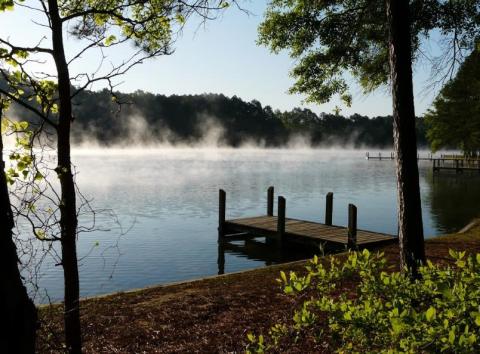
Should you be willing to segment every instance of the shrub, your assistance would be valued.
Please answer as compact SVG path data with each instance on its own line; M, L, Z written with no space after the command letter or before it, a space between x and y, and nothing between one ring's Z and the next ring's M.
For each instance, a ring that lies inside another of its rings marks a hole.
M326 267L315 257L308 263L306 275L300 276L293 272L287 275L283 271L279 280L285 293L292 296L309 296L295 312L292 323L274 325L266 336L248 335L247 353L260 353L277 349L280 342L284 346L299 340L307 333L318 341L326 340L333 344L339 352L374 352L391 353L404 352L408 353L429 352L465 353L480 352L479 332L480 328L480 255L465 257L465 252L449 251L455 265L444 266L436 265L430 262L420 268L420 279L414 280L405 272L388 271L383 253L372 254L367 249L357 253L351 253L343 263L333 256ZM347 280L357 284L352 293L338 292L338 285Z

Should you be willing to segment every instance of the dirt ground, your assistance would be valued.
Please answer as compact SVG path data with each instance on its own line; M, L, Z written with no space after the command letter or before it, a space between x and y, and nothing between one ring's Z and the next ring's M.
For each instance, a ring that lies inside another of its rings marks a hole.
M302 261L176 285L165 286L83 300L81 306L84 347L85 353L242 353L245 349L247 332L266 333L273 324L290 320L296 307L295 300L283 294L277 282L280 270L289 271L302 271L305 263ZM449 258L448 252L450 248L480 254L480 226L478 225L465 233L442 236L426 241L426 256L433 262L448 262ZM57 305L40 309L41 326L38 343L38 353L51 353L64 352L57 344L62 342L62 307ZM292 353L328 353L334 351L329 341L315 344L305 339L298 347L287 349ZM381 248L391 263L398 262L398 248L395 244ZM341 291L349 291L355 284L343 283Z

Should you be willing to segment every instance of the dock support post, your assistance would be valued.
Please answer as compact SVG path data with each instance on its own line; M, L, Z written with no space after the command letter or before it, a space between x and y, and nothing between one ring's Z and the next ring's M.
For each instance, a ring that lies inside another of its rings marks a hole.
M223 241L219 241L221 242L218 242L218 256L217 261L218 271L218 275L223 275L225 272L225 245Z
M224 238L225 234L225 224L226 204L226 193L223 189L219 189L219 214L218 235L218 240L222 240Z
M347 247L350 249L357 249L357 208L354 204L349 204L348 207L348 236Z
M267 195L267 215L269 216L273 216L274 202L274 188L275 187L271 186L268 188Z
M278 200L278 210L277 223L277 227L278 245L280 246L282 245L285 232L285 223L286 205L286 201L284 197L279 195Z
M328 225L332 225L333 205L333 194L332 192L328 192L326 196L326 200L325 219L325 224Z

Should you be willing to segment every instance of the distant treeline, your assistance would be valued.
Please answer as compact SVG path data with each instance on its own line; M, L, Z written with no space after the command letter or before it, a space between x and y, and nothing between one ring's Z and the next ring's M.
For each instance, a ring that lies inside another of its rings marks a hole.
M216 143L234 146L250 143L262 144L266 146L278 146L287 144L291 138L302 137L313 146L337 144L358 147L363 145L381 148L392 147L392 116L370 118L356 114L349 117L323 113L318 115L310 110L297 108L284 112L274 110L269 106L263 106L257 101L246 102L235 96L230 98L220 94L186 95L163 96L140 91L130 94L119 94L119 101L129 103L120 105L111 99L110 91L104 90L99 92L85 92L76 99L73 136L77 142L94 139L102 144L155 143L159 142L180 143L195 143L201 141L214 139ZM419 118L417 122L418 145L427 145L423 120Z
M388 148L393 145L391 116L368 117L357 114L348 117L325 113L317 114L308 109L295 108L290 111L273 110L270 106L263 106L257 101L246 102L235 96L230 98L220 94L182 95L163 96L140 91L129 94L117 93L119 105L112 97L109 90L85 91L75 97L73 130L72 135L76 143L89 142L94 141L102 145L114 145L170 143L194 144L200 142L231 146L240 146L247 143L269 146L282 146L299 137L306 143L316 146L338 145L356 147L367 146L379 148ZM423 118L417 118L417 141L420 146L427 146Z

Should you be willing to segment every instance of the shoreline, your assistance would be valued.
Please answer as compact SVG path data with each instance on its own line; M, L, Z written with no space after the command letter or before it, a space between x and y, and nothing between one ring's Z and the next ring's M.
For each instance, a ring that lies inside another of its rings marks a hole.
M266 333L274 323L290 321L298 304L291 297L284 295L276 281L280 271L304 271L305 260L301 260L227 274L142 288L81 299L81 316L85 353L120 353L143 352L177 353L194 352L222 353L243 352L247 341L246 333ZM427 258L435 263L450 264L449 249L465 250L469 253L480 253L480 219L476 218L459 232L425 240ZM39 306L39 316L41 320L38 348L38 353L60 353L63 349L57 345L61 343L63 324L62 319L63 307L59 304ZM389 263L393 265L398 264L398 245L388 245L376 249L384 253ZM354 284L346 284L340 291L351 292ZM335 348L326 346L321 352L333 352ZM338 253L335 257L343 257L346 253ZM296 353L305 352L305 348L300 348ZM328 261L328 257L321 257L322 261Z
M136 288L120 291L116 291L108 293L89 296L81 297L80 302L99 299L111 296L116 296L124 294L138 293L143 291L155 289L189 285L194 285L195 283L212 280L232 276L239 275L250 272L255 272L267 268L273 270L276 268L282 269L283 267L288 265L297 266L300 264L304 264L310 258L305 258L307 259L293 261L254 268L246 269L219 275L213 275L190 279L157 284L149 285L144 287ZM64 303L62 301L49 304L38 304L36 308L47 307L51 305L60 305ZM337 253L334 255L340 255L345 252Z
M307 259L293 261L254 268L246 269L219 275L213 275L190 279L149 285L144 287L134 288L96 295L81 297L79 301L84 301L124 294L136 293L141 291L159 288L166 288L176 286L186 285L204 281L251 272L255 272L266 268L273 270L277 268L281 270L288 265L297 266L304 263L311 258L305 258ZM467 232L480 224L480 218L475 218L456 233L451 234L434 236L424 240L426 242L445 237L451 237L451 235L462 234ZM49 304L37 304L37 308L53 305L61 305L63 301L60 301ZM340 256L348 252L347 250L342 252L336 253L330 255ZM327 254L321 257L331 256ZM383 247L379 247L380 250Z

